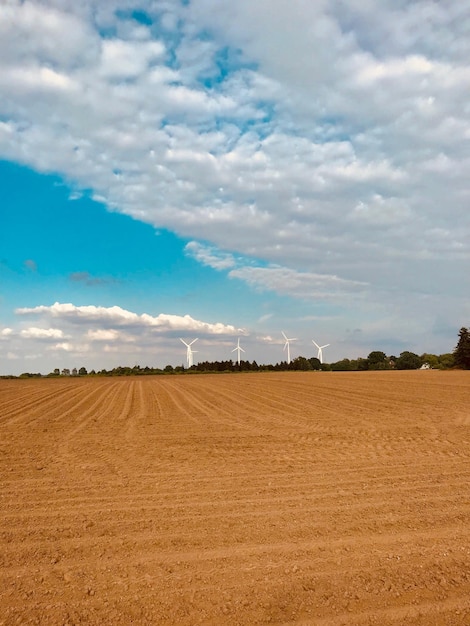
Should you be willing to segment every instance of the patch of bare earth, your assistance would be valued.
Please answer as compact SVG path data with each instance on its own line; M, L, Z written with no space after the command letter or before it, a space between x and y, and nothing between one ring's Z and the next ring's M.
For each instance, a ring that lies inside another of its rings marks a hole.
M24 380L0 380L0 624L95 625L160 624L251 625L261 624L366 625L470 625L470 372L421 371L372 373L285 373L207 376Z

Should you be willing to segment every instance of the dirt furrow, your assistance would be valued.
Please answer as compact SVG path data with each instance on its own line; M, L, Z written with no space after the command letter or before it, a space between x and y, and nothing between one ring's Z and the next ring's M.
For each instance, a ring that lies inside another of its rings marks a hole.
M156 625L254 626L268 624L370 626L467 626L470 622L470 489L470 421L467 408L470 385L468 372L303 373L67 379L0 381L0 399L5 399L0 445L0 626L23 624Z

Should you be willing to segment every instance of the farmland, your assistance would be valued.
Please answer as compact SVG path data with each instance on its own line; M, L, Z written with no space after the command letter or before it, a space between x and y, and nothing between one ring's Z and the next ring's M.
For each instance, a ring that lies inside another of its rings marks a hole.
M320 625L468 625L470 621L470 376L468 372L415 371L411 372L291 372L266 374L22 380L0 380L0 624L101 625L156 624L203 625L309 624Z

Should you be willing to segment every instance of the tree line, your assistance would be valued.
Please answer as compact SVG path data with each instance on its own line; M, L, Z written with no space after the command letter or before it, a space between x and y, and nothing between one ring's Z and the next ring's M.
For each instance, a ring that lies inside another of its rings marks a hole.
M406 370L419 369L423 367L434 369L449 369L453 368L470 369L470 332L468 328L462 327L459 332L457 344L453 352L437 355L426 353L419 355L409 351L401 352L399 356L387 355L381 351L372 351L366 358L350 359L345 358L333 363L321 363L318 358L299 356L295 358L288 364L285 360L275 364L259 364L255 361L240 360L240 364L231 360L217 361L204 361L187 368L182 365L174 367L170 364L162 368L134 366L120 366L108 370L104 369L88 371L85 367L69 369L55 369L44 377L73 376L127 376L180 374L253 372L260 371L360 371L383 370ZM43 374L25 372L18 377L14 376L1 376L0 378L42 378Z

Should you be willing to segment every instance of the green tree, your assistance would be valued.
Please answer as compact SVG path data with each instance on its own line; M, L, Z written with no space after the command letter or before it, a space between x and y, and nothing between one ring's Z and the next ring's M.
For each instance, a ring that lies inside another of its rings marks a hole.
M291 362L289 370L290 369L303 371L307 371L312 369L311 363L310 363L308 359L302 356L298 356Z
M419 369L422 364L421 358L417 354L407 351L403 351L400 355L396 361L396 369L402 370L406 370Z
M453 353L446 353L438 356L438 367L441 369L448 369L454 367L455 363L454 357Z
M86 373L88 373L86 368L85 367L81 367L79 370L78 374L81 376L84 376L88 374Z
M352 367L351 362L349 359L345 358L337 362L331 364L331 370L334 371L351 371Z
M316 370L320 370L321 368L321 364L320 360L316 357L312 357L308 359L311 366L311 369Z
M465 369L470 369L470 333L468 329L464 327L462 327L459 332L459 339L456 347L454 351L454 361L456 366Z
M369 354L367 358L370 370L377 370L390 369L390 365L389 360L384 352L380 351L374 351Z

